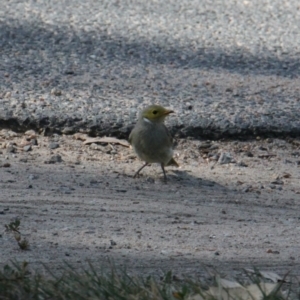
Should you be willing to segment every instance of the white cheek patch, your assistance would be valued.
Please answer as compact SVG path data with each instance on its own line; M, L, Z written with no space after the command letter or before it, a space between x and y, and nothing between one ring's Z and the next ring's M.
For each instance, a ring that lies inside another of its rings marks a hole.
M144 117L143 120L148 123L152 123L150 120Z

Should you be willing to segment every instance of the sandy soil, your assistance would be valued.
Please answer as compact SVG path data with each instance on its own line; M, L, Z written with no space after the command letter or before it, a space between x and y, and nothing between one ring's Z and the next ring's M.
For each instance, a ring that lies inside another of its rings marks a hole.
M177 159L181 168L168 168L168 183L163 182L161 168L157 164L145 168L139 178L133 180L132 176L142 163L135 156L131 149L115 144L96 144L84 145L85 135L47 137L30 131L23 135L2 129L0 133L0 196L1 244L0 261L2 265L13 259L30 261L34 267L44 262L54 270L60 269L64 260L76 266L85 265L88 259L95 265L105 264L111 258L118 265L127 266L129 271L160 276L165 270L173 270L174 274L203 275L206 271L215 269L219 272L235 276L242 272L242 268L258 267L262 270L272 270L281 275L290 270L294 273L300 273L299 217L300 197L299 171L300 161L300 140L280 140L274 139L247 141L212 141L178 140L176 150ZM30 248L27 252L20 249L11 232L5 232L4 225L17 218L21 220L20 232L22 237L28 240Z

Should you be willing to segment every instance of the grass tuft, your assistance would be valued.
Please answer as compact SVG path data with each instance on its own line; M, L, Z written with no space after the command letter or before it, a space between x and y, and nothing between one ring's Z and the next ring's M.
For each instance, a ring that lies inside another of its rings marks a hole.
M100 299L117 300L202 300L210 299L211 300L241 299L254 300L277 300L298 299L300 298L293 298L290 291L282 293L282 283L276 284L264 283L258 275L259 273L250 276L251 284L247 286L243 286L236 282L232 282L218 278L216 286L206 287L201 283L189 279L175 280L175 276L169 271L160 281L156 281L153 277L139 278L129 276L125 270L120 270L113 266L107 271L95 269L91 262L88 267L79 270L75 269L69 264L65 263L62 274L58 276L45 266L46 271L44 275L36 272L30 272L28 262L19 263L13 262L9 265L5 265L0 272L0 299L13 299L66 300L70 299L83 300L87 299L92 300Z
M29 243L27 239L26 238L22 238L19 227L21 223L19 219L15 219L15 220L9 223L10 224L5 224L6 233L7 232L11 232L13 235L18 244L19 248L22 250L29 250Z

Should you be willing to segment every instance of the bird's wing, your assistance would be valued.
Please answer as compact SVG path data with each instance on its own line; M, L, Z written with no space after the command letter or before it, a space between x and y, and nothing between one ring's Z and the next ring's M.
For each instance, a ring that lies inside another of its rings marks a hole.
M171 134L165 125L163 125L166 133L167 134L168 142L169 146L172 147L173 147L173 138Z

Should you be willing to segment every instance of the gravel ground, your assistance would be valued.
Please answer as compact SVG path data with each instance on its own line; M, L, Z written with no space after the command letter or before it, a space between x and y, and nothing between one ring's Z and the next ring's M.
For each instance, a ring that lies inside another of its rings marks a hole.
M179 1L60 1L0 1L0 126L21 130L32 128L68 133L80 131L92 134L127 136L139 110L149 103L158 103L174 109L178 114L169 125L181 136L208 137L272 135L282 136L300 134L299 62L300 8L298 1L265 0L243 1L224 0L212 1L183 0Z
M289 271L291 275L300 275L299 215L300 195L299 177L300 155L300 140L287 141L276 139L236 142L202 142L184 139L177 142L176 159L181 165L179 169L171 167L167 168L168 183L164 182L159 164L145 168L139 178L133 179L133 174L142 164L129 149L118 145L98 144L84 145L82 136L58 136L47 137L30 133L24 136L2 130L0 134L0 220L2 226L0 230L0 267L14 259L30 262L33 267L40 270L41 263L45 263L54 271L61 270L64 260L76 267L85 265L88 259L96 266L106 264L109 258L134 273L159 276L165 271L172 270L176 276L188 275L205 277L216 272L234 278L241 278L242 268L256 267L263 271L272 271L282 276ZM21 220L20 233L29 243L29 251L21 250L12 234L4 231L4 226L17 218Z

